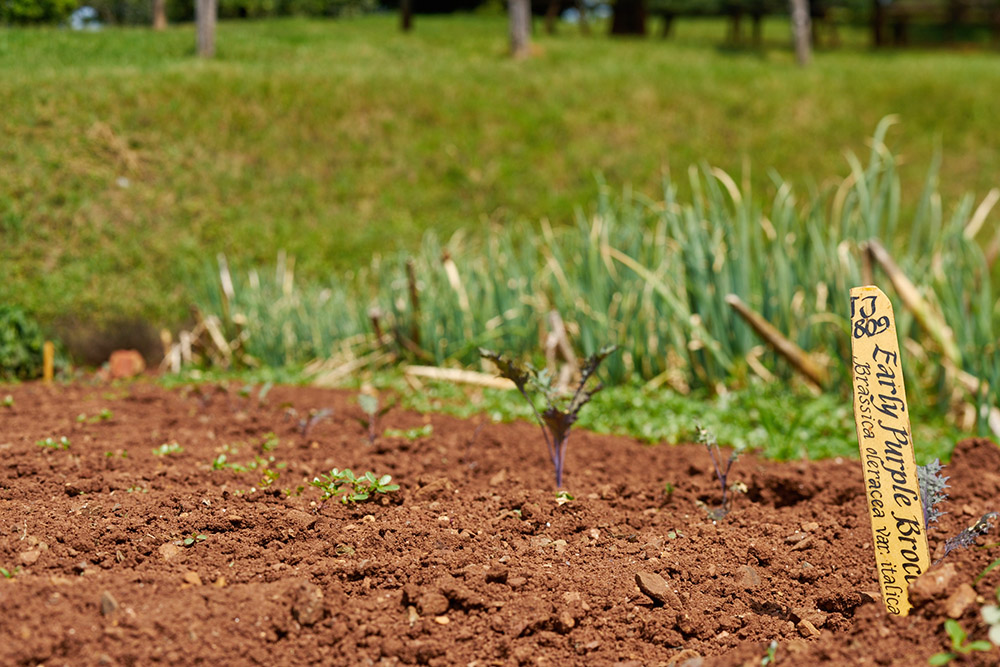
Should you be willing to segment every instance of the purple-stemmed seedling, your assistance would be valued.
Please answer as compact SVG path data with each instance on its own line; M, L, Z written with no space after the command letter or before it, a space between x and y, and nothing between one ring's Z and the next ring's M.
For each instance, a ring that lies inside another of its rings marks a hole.
M480 355L496 364L501 377L511 380L530 406L537 421L542 429L550 459L554 465L557 488L561 488L568 435L571 427L577 420L580 410L604 386L600 383L587 387L588 381L596 372L603 360L616 350L616 346L608 346L587 358L581 365L581 379L567 404L560 399L559 392L551 386L551 379L546 371L540 371L528 363L521 363L501 354L480 348ZM528 392L529 385L541 392L545 401L545 409L540 412Z
M720 519L729 513L729 487L727 483L728 475L733 464L738 458L740 452L739 448L734 448L723 466L721 462L723 457L715 435L710 431L698 425L696 443L704 444L711 458L722 492L722 502L720 507L708 512L713 519Z

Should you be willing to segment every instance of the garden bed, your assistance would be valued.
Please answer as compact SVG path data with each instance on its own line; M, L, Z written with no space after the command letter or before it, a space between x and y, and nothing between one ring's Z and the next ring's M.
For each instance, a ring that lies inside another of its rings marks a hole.
M625 438L575 432L570 436L565 487L575 498L559 505L538 427L390 410L373 445L366 440L356 394L277 386L261 404L255 397L207 388L171 391L141 382L129 385L22 385L5 388L14 404L0 408L0 565L11 577L0 579L0 664L465 664L634 665L683 664L759 665L775 639L777 664L925 664L928 656L951 647L943 626L951 594L997 558L998 547L968 549L948 556L957 574L908 618L888 618L880 603L860 465L854 460L775 463L744 455L730 475L746 485L727 517L713 522L706 510L716 507L722 497L706 449L696 446L650 446ZM931 550L999 503L1000 449L985 440L968 440L954 450L948 511L931 537ZM327 501L307 482L335 467L390 475L402 488L353 505ZM1000 584L1000 567L976 584L979 599L958 612L960 624L977 640L986 636L978 611ZM668 584L659 603L638 590L636 574L655 584L657 574ZM334 411L304 435L299 420L325 407ZM971 664L997 664L995 650L972 654ZM381 435L384 428L415 431L411 434Z

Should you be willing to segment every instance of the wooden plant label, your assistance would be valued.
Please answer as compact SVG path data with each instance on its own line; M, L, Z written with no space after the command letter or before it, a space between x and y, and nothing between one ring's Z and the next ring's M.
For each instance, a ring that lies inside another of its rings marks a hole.
M853 367L854 412L874 542L877 573L886 610L893 615L906 616L911 608L908 598L909 584L926 570L930 563L915 461L897 334L891 302L881 290L873 286L851 288L851 323Z

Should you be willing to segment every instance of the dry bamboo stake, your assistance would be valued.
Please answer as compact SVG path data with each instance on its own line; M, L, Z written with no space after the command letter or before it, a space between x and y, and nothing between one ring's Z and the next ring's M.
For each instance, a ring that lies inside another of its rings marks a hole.
M411 365L404 368L405 375L425 378L435 380L501 389L516 389L514 383L509 380L486 373L468 370L444 368L429 366L421 366Z
M828 380L828 374L826 369L815 362L808 353L787 338L760 315L751 309L734 293L726 296L726 303L731 307L750 325L752 329L768 343L778 354L784 358L817 389L822 389Z
M54 373L54 344L50 341L45 341L43 345L43 378L45 383L49 384L53 381Z
M900 269L884 246L878 240L870 240L866 245L867 251L885 272L903 303L913 314L919 324L941 348L946 358L957 367L962 367L961 354L951 329L940 315L935 312L921 295L916 287Z

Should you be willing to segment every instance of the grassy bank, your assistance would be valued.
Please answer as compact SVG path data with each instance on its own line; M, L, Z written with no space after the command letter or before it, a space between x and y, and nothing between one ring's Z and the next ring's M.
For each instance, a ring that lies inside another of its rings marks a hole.
M596 200L596 171L616 188L629 182L639 191L659 195L662 170L707 162L739 175L746 161L755 169L745 177L762 200L772 187L767 168L774 168L794 183L821 188L835 175L845 175L844 149L865 152L864 141L884 113L902 112L903 122L888 139L902 154L903 209L916 200L933 153L939 146L943 157L941 185L946 207L968 189L981 195L1000 180L1000 126L995 121L993 92L1000 82L996 53L867 52L860 33L846 35L848 48L818 54L814 67L800 71L786 48L786 25L769 22L763 52L720 49L722 22L681 22L674 41L583 38L567 27L556 37L538 36L539 57L520 63L505 58L505 20L498 16L421 17L412 35L401 35L392 15L337 22L290 20L221 24L217 61L195 61L191 26L174 27L161 35L135 28L83 34L60 30L0 30L0 129L0 300L24 305L47 322L72 313L88 317L140 316L164 324L184 317L190 296L184 281L222 250L235 262L270 262L280 247L298 258L297 275L313 278L368 263L371 254L416 245L424 230L476 229L481 223L549 219L556 225L571 223L574 208Z

